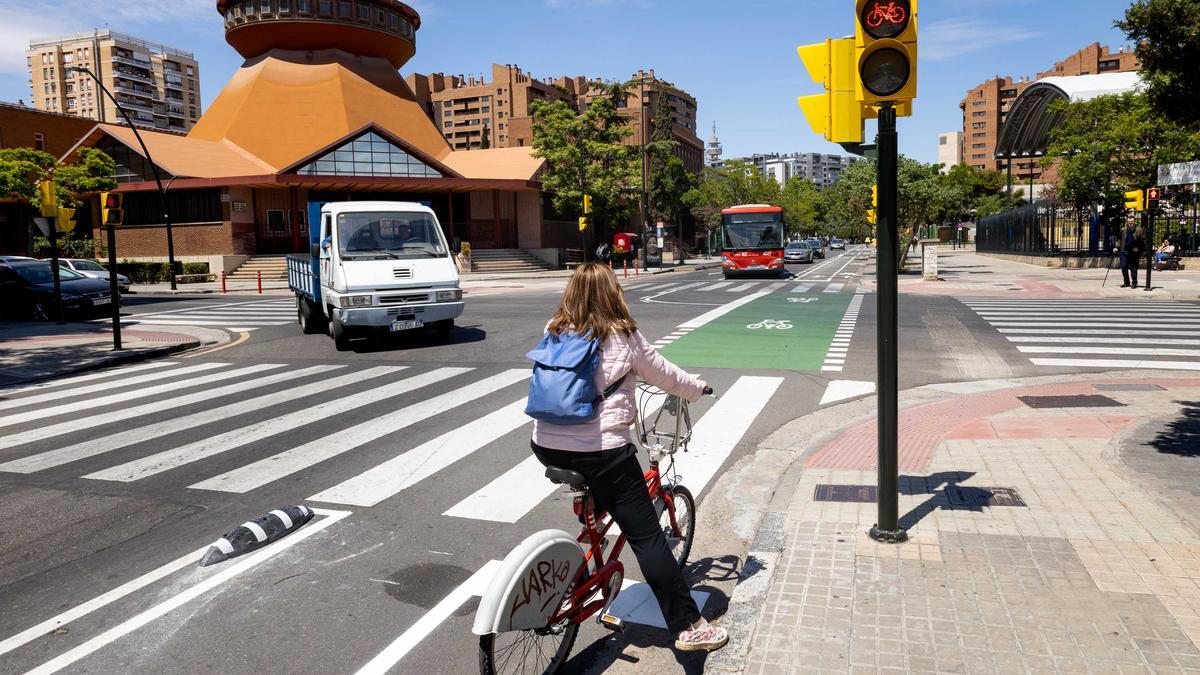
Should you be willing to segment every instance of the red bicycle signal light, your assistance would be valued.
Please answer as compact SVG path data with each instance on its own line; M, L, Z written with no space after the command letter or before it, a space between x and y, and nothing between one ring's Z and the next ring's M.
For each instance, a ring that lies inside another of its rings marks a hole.
M864 32L874 39L881 39L894 38L902 33L907 29L911 15L911 9L910 0L869 0L862 8L859 18Z
M121 208L121 199L119 195L111 193L106 193L103 208L108 209L112 209Z

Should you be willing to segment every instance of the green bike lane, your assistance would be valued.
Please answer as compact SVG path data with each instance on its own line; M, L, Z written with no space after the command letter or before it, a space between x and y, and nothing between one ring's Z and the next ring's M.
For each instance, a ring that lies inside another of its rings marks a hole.
M691 330L660 350L664 357L676 364L688 368L709 368L795 371L799 372L820 371L838 327L853 297L854 293L791 293L782 291L766 293ZM687 330L685 323L681 330Z

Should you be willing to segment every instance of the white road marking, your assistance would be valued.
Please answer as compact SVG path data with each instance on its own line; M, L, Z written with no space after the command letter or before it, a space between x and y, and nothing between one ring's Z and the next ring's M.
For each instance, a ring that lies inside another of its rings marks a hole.
M46 675L57 672L210 591L225 582L247 573L253 568L300 543L350 515L350 512L313 509L322 519L276 542L139 614L30 671L26 675Z
M734 293L739 292L743 292L755 288L757 284L750 282L742 285L727 289L726 288L726 292Z
M776 291L786 286L788 284L780 282L781 283L773 283L767 286L766 291L772 292Z
M831 283L826 286L823 292L826 293L839 293L842 289L844 287L844 283Z
M729 389L694 426L693 439L686 454L676 454L676 466L681 475L681 480L696 496L700 495L768 403L782 382L784 378L745 376L740 378Z
M729 313L740 307L756 300L769 294L769 292L761 291L756 293L744 296L708 312L691 320L679 325L678 328L683 329L696 329L701 327L724 315Z
M1072 329L1023 329L999 328L998 332L1002 334L1049 335L1093 335L1097 336L1110 335L1128 336L1132 335L1190 337L1197 335L1195 331L1126 330L1116 329L1082 329L1078 330Z
M60 401L65 398L87 395L99 392L110 391L115 388L144 384L150 382L206 371L231 365L226 363L202 363L166 371L160 371L138 375L113 382L106 382L75 388L67 392L48 393L25 397L0 401L0 410L4 410L29 405L54 401ZM80 405L76 404L71 407L78 409Z
M807 283L805 284L801 284L795 287L791 292L794 293L808 293L815 285L811 283Z
M613 603L608 614L621 618L624 622L654 627L664 630L668 628L661 609L649 585L626 577L622 584L622 589ZM702 612L711 594L707 591L691 590L690 594Z
M331 434L242 467L191 485L192 489L210 490L237 493L243 493L278 480L447 411L529 378L532 374L528 368L509 370L444 394L433 397L355 426Z
M310 497L309 501L371 507L393 496L445 468L467 457L472 453L533 421L524 412L526 400L522 399L514 403L416 447L335 486Z
M455 517L496 522L515 523L559 487L545 477L545 468L536 457L531 455L485 486L459 502L442 515Z
M852 381L835 380L830 382L819 404L821 406L870 394L876 392L876 386L874 382Z
M1135 355L1150 356L1169 356L1200 357L1200 350L1184 349L1162 348L1156 346L1144 347L1095 347L1073 346L1068 347L1056 346L1017 346L1018 350L1024 353L1119 355L1131 356Z
M385 675L402 659L470 598L483 595L500 566L500 560L490 560L431 609L365 665L357 671L355 675Z
M723 281L707 286L705 286L697 290L704 291L713 291L722 289L732 285L734 283L727 281Z
M1023 327L1040 328L1167 328L1181 328L1187 326L1194 326L1196 330L1200 330L1200 321L1185 322L1164 320L1153 323L1126 323L1122 322L1100 323L1057 323L1049 319L1045 321L1031 321L1027 320L1016 322L989 322L992 326L1011 328Z
M162 320L156 319L138 320L122 319L122 326L185 326L218 327L228 326L235 321L238 326L269 327L283 324L279 322L251 321L246 321L240 318L232 318L228 320L213 321L209 320L189 320L177 319Z
M0 396L10 396L27 392L67 386L74 386L80 383L113 377L122 377L132 373L170 366L178 365L178 362L164 361L156 361L120 368L100 370L90 374L42 382L30 385L15 386L10 388L0 388ZM113 386L113 382L107 386Z
M1142 345L1150 343L1157 345L1193 345L1200 346L1200 339L1164 339L1160 338L1148 339L1144 337L1106 337L1102 338L1090 337L1077 337L1007 336L1007 340L1016 343L1061 343L1106 344L1129 344Z
M279 434L296 430L369 404L380 402L471 371L471 368L442 368L290 413L265 420L130 462L114 469L121 469L122 475L128 475L127 480L137 480L238 448Z
M68 403L10 415L0 418L0 427L8 426L67 413L77 412L82 409L99 408L107 405L152 397L161 394L236 378L267 370L283 368L286 364L258 364L188 379L180 380L162 385L91 399L81 403ZM228 364L217 364L223 366Z
M1068 359L1046 358L1033 358L1029 360L1035 365L1046 366L1104 368L1177 370L1200 371L1200 362L1160 361L1137 360L1099 359Z

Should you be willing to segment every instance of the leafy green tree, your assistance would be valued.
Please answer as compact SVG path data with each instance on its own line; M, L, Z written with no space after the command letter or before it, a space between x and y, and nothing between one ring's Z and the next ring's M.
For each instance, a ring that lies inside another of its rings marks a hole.
M687 209L683 198L685 194L695 186L695 179L685 168L681 159L674 154L678 144L673 132L674 120L667 95L660 94L657 100L650 138L646 146L648 173L648 210L651 221L661 220L670 223L680 223Z
M817 205L820 198L820 192L812 182L795 175L787 183L782 190L779 200L779 205L783 207L789 236L796 236L815 231L826 224L818 221L818 209Z
M738 205L755 203L779 205L781 196L780 187L774 179L765 177L751 164L739 161L728 161L718 168L706 168L697 186L686 193L682 199L702 229L709 231L721 223L721 210Z
M79 201L76 197L116 188L117 183L113 176L115 172L115 163L107 154L92 148L82 148L74 162L60 165L51 154L29 148L0 149L0 197L26 202L36 208L41 206L38 184L51 179L56 181L58 204L67 207L79 206Z
M547 161L541 179L544 189L551 194L555 209L561 213L582 215L583 194L593 197L593 221L599 225L608 225L625 221L636 211L640 185L639 148L622 143L630 133L629 118L620 112L617 102L625 99L625 90L622 84L592 83L601 93L590 101L585 111L579 114L562 101L534 101L531 106L535 155Z
M1200 0L1138 0L1129 7L1123 19L1114 23L1136 45L1136 53L1142 68L1142 75L1149 85L1147 93L1151 107L1157 112L1180 124L1191 126L1200 125L1200 105L1196 105L1200 88Z

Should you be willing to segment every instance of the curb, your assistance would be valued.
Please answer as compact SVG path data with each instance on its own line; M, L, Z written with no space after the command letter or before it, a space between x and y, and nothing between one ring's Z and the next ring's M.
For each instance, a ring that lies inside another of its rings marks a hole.
M0 386L5 387L39 382L110 367L140 362L202 347L206 344L199 340L193 340L172 345L142 349L136 351L107 355L89 363L67 368L55 373L5 381Z

